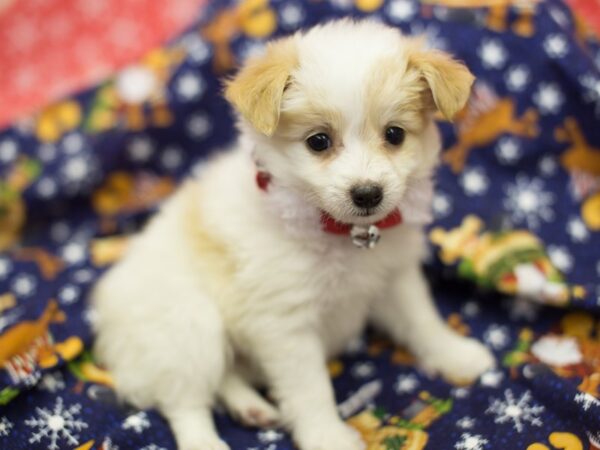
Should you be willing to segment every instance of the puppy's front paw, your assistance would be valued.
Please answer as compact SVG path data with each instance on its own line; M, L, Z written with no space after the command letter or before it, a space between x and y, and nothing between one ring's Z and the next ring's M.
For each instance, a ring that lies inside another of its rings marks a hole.
M462 337L457 335L451 335L438 343L435 348L426 354L421 359L421 363L426 372L433 374L439 374L450 383L457 385L463 385L472 383L484 372L494 367L496 363L494 356L484 345L475 339Z
M295 439L300 450L366 450L366 445L362 440L358 432L353 429L342 422L332 424L323 423L316 427L297 433Z

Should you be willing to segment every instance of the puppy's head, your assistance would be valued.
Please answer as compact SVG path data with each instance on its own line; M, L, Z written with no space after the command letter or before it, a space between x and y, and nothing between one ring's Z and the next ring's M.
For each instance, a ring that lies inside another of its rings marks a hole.
M430 175L437 161L440 142L432 117L436 110L450 120L468 100L473 77L466 67L442 52L425 49L420 40L402 36L397 30L372 22L338 21L271 43L263 55L249 61L227 85L225 95L242 117L242 127L255 140L257 157L280 184L300 192L308 201L340 221L348 223L372 223L383 218L401 204L411 186Z

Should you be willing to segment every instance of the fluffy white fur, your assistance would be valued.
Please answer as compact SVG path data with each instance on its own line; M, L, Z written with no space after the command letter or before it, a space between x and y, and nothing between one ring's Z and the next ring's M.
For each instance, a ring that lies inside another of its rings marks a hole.
M265 120L273 127L264 134L254 129L256 110L245 108L239 143L233 149L211 160L199 178L187 181L134 241L126 256L107 273L94 290L93 299L98 315L95 353L114 375L118 394L140 408L157 407L170 422L181 450L220 450L229 448L215 433L210 408L218 397L234 417L249 425L269 426L279 422L289 429L300 450L357 450L365 447L358 436L339 419L326 366L327 358L339 353L352 338L360 334L368 320L415 353L424 369L454 381L469 382L494 364L493 356L477 341L456 335L437 314L419 267L425 245L420 224L424 221L431 190L430 176L437 160L441 140L432 119L434 103L447 110L457 109L466 99L471 80L463 81L463 86L434 84L438 75L445 80L470 75L457 63L442 58L438 66L418 44L379 24L342 21L319 27L288 39L286 45L296 54L277 105L261 104L276 111ZM381 242L372 250L356 249L349 237L325 234L318 225L322 209L343 223L370 224L384 217L400 204L407 221L403 225L383 230ZM358 216L348 193L352 185L367 181L379 182L384 188L384 200L371 217ZM304 145L307 135L326 129L336 141L330 155L316 155ZM390 122L407 129L406 141L397 149L387 148L380 135ZM274 176L267 193L255 187L256 160ZM274 402L274 406L254 391L254 385L266 385ZM461 73L434 74L450 65ZM310 123L328 113L332 122Z

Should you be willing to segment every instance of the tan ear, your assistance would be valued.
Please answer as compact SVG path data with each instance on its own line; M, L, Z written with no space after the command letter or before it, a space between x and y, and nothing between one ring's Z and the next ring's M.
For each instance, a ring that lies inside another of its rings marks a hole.
M276 130L279 120L282 97L292 71L298 65L298 55L293 38L288 38L269 44L264 55L249 60L241 69L234 78L226 83L225 94L226 99L240 112L242 116L252 124L256 130L268 136L272 135Z
M471 87L475 79L473 75L465 65L453 59L446 53L436 50L420 50L412 54L408 63L418 69L429 86L432 94L433 100L437 108L447 120L452 120L457 112L459 112L465 105L470 95Z

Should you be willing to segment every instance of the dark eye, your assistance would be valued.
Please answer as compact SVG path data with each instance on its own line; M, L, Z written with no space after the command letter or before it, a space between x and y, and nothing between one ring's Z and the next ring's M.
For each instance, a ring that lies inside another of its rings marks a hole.
M397 146L403 143L405 136L405 130L399 127L395 126L391 126L386 129L385 134L385 139L388 143L392 145Z
M318 133L307 138L306 142L310 149L317 152L321 152L331 147L331 139L327 134L323 133Z

